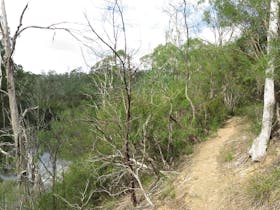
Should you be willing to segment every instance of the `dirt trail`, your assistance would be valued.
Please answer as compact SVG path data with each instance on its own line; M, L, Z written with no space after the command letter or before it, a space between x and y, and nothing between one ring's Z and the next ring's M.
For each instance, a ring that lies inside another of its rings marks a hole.
M191 160L191 165L185 166L176 179L174 184L176 197L174 201L167 203L157 209L162 210L167 210L171 209L182 210L188 209L195 210L211 210L234 209L234 207L229 206L230 197L227 197L228 191L231 187L234 187L235 183L239 183L246 178L248 174L253 171L255 166L249 167L243 170L223 170L221 167L221 152L228 143L237 139L239 141L248 137L243 135L244 124L240 123L243 121L239 118L233 118L226 122L224 127L218 130L216 136L211 138L207 141L200 144L195 151Z
M190 186L189 191L189 196L186 197L185 201L190 204L190 209L207 209L211 210L216 209L221 209L223 200L221 196L228 186L229 180L231 183L231 176L227 176L221 172L218 163L218 159L221 150L223 146L225 146L226 142L238 132L239 132L238 126L238 119L235 118L225 124L227 125L223 128L219 129L217 136L201 145L198 152L193 159L193 164L190 175L191 179L188 185Z
M237 121L235 119L225 127L219 130L217 135L218 136L205 143L200 146L199 151L193 159L193 166L190 174L191 178L190 182L188 183L190 187L189 190L189 196L186 197L186 202L188 203L190 198L190 209L220 209L222 200L220 197L220 193L226 188L229 177L225 176L221 174L219 169L217 160L221 149L229 139L229 138L235 134L236 130L236 125Z

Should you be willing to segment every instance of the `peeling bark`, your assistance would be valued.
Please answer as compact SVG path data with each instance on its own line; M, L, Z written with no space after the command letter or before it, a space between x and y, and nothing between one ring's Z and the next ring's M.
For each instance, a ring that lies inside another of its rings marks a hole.
M5 67L7 79L7 88L9 103L10 114L11 118L11 122L14 138L16 150L16 170L18 175L22 174L22 173L26 168L26 164L23 156L24 152L23 153L24 147L24 139L22 134L22 130L20 124L19 113L16 98L15 84L14 77L14 64L12 60L12 55L13 51L12 46L10 39L10 36L8 24L4 0L2 0L1 3L1 11L3 20L1 23L1 28L3 39L3 43L5 50L5 57L4 62L3 62Z
M270 11L269 25L268 34L268 42L267 53L269 61L268 62L268 66L265 72L266 75L264 93L264 105L263 110L262 127L261 132L258 136L254 141L249 151L249 153L253 161L259 161L266 155L266 151L267 147L271 134L273 120L275 103L274 76L275 64L274 66L275 60L275 50L276 52L275 42L277 38L278 26L279 1L275 0L271 0Z

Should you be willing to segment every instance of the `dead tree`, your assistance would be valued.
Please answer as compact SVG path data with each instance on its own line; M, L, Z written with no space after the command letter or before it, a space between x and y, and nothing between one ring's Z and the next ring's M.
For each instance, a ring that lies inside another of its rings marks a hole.
M7 95L9 103L10 121L13 137L14 142L16 167L16 173L18 178L19 183L24 185L25 192L29 195L30 193L31 186L36 185L35 181L38 176L37 172L34 159L33 148L34 142L31 142L34 138L30 136L30 134L24 122L27 114L29 112L37 109L38 107L27 108L21 112L19 110L19 105L16 97L15 76L16 66L13 60L13 56L16 46L17 40L20 35L26 28L22 28L24 15L28 7L28 3L24 8L20 16L19 23L15 32L13 36L10 35L10 31L5 7L5 1L1 0L1 19L0 24L1 40L1 44L3 48L4 53L1 52L1 65L5 70L5 74L6 78L2 77L1 80L6 79L7 87L7 92L0 90Z
M100 139L103 139L115 149L115 154L107 156L100 154L101 157L97 157L96 159L102 161L106 165L110 163L120 168L120 176L115 176L120 179L124 174L128 176L129 182L129 186L125 189L121 189L122 193L129 192L131 197L132 204L136 206L138 202L136 195L136 191L139 185L141 191L144 192L144 190L140 180L138 171L143 167L138 168L134 163L138 163L132 155L131 146L131 142L133 141L131 132L133 119L132 106L132 81L135 70L131 64L131 56L128 55L126 35L126 27L124 19L122 6L119 0L115 0L112 7L113 29L113 42L112 44L100 35L93 26L87 15L85 15L88 27L94 36L96 38L112 52L112 62L115 67L117 74L121 81L120 93L125 113L125 117L124 121L120 119L113 120L118 122L117 126L122 129L123 135L123 149L118 149L113 142L112 138L109 133L108 135L96 122L95 127L97 135L101 135ZM120 29L122 35L124 44L122 50L118 51L117 47L118 33ZM152 205L152 203L146 193L142 193L148 202ZM94 40L90 37L84 36L84 40ZM120 20L120 24L117 26L116 20ZM111 195L111 193L104 189L104 191ZM119 180L116 180L115 183L119 183ZM108 106L111 104L107 102ZM119 160L123 160L120 163Z
M6 71L7 85L7 90L9 102L10 115L15 147L16 151L16 170L18 177L26 173L25 171L27 167L27 161L25 155L26 151L25 150L25 139L23 133L22 126L20 121L20 117L16 97L15 83L14 74L14 63L12 59L16 44L16 40L18 36L18 32L22 24L22 19L28 5L24 9L21 15L20 22L17 30L11 40L10 34L7 17L4 0L1 0L1 12L2 20L0 26L5 53L4 58L1 59L3 65Z

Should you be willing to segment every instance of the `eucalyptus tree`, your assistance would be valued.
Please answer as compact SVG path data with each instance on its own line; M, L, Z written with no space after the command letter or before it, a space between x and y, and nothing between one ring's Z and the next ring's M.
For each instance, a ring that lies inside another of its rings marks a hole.
M232 27L237 28L241 31L237 41L241 48L242 48L240 52L245 53L257 63L266 63L261 68L266 68L265 73L264 91L258 91L260 92L264 92L264 97L263 95L264 102L262 122L262 128L260 133L253 143L249 153L254 161L259 161L265 156L268 142L271 135L273 121L275 113L274 110L275 102L274 77L276 65L276 59L279 37L278 31L279 17L279 1L275 0L258 1L252 0L239 1L231 0L212 0L210 2L216 13L220 18L220 23L223 28ZM252 77L256 76L257 72L253 72ZM208 16L206 14L206 20L210 20Z
M16 82L16 77L21 71L18 65L14 64L13 57L18 39L22 33L24 31L29 28L44 28L35 26L23 27L23 19L28 7L28 3L24 8L20 16L19 22L14 34L11 37L5 5L5 1L1 0L1 19L0 23L1 41L1 46L4 46L1 50L1 68L4 70L1 75L5 74L5 78L1 78L6 84L6 90L1 89L1 92L6 94L9 102L9 116L13 143L8 145L14 147L15 155L15 161L16 165L15 170L20 185L25 193L19 198L18 203L25 206L27 208L32 208L33 203L33 199L40 188L40 184L41 182L35 159L36 154L36 133L35 126L31 125L27 118L30 112L38 109L38 106L32 107L34 104L29 107L21 106L18 96L20 95L18 86L21 82ZM44 27L49 29L52 27ZM0 146L4 145L2 142Z
M27 168L27 159L25 155L26 151L25 150L25 142L26 140L24 136L23 129L21 122L21 117L19 113L18 106L16 98L16 93L14 73L15 69L14 68L15 66L12 58L14 53L17 39L19 34L19 30L22 24L23 16L26 10L28 5L27 4L21 15L20 22L17 30L11 40L10 32L5 6L5 1L3 0L1 2L1 17L2 17L0 26L2 38L2 45L3 43L5 53L3 58L1 59L2 63L0 63L4 66L7 80L7 92L9 100L9 105L11 121L12 131L13 129L13 135L16 152L16 167L17 175L23 174Z
M169 28L167 32L167 42L170 42L176 46L178 51L177 57L179 53L180 59L173 57L174 53L171 54L170 59L171 61L173 59L174 64L171 69L178 71L184 72L185 82L185 97L190 106L192 110L192 122L195 122L197 109L192 97L190 95L189 85L193 71L190 67L191 66L190 45L191 38L195 32L198 28L198 17L194 18L194 14L199 11L199 6L198 2L193 2L185 0L181 0L179 1L171 1L169 4L169 8L166 9L166 12L169 16ZM182 64L179 67L177 63Z
M97 39L100 45L102 45L110 51L110 55L105 57L92 68L92 78L98 92L98 97L101 103L94 104L96 115L93 119L89 120L93 124L94 130L98 143L94 143L93 163L99 162L103 171L107 171L106 168L110 167L109 174L101 174L99 180L105 180L111 176L110 186L104 186L102 190L111 196L118 195L129 192L133 206L138 205L138 200L136 196L136 191L140 190L149 204L154 206L148 195L145 191L141 181L140 174L141 170L148 167L144 163L145 144L141 145L140 151L136 150L138 139L146 138L138 134L145 129L149 118L143 121L143 125L135 129L136 119L133 112L135 107L134 100L133 81L137 70L132 63L132 53L129 52L129 47L127 39L127 26L125 22L124 9L120 0L112 0L107 6L107 17L111 18L110 23L112 27L112 34L105 33L103 37L87 15L85 15L88 28L90 33L84 35L83 40L85 40L86 46L95 53L97 51L92 41ZM138 154L144 153L140 159Z
M278 41L277 43L279 37L278 33L279 13L279 6L280 2L277 0L271 0L270 6L269 23L269 27L267 31L267 67L265 71L265 76L266 76L265 80L264 93L264 102L262 122L262 128L260 133L256 139L255 139L249 152L251 156L253 161L259 161L266 155L266 151L267 147L271 134L274 115L275 101L274 78L275 67L276 68L275 64L278 47Z
M266 46L266 32L268 19L269 9L269 0L264 1L246 0L243 1L239 0L210 0L209 2L211 6L208 10L207 8L204 13L204 19L209 26L213 28L217 33L217 38L222 45L224 40L232 41L241 37L241 38L245 39L249 46L247 49L247 53L257 58L263 54L265 50Z
M29 112L38 108L37 106L33 107L28 107L24 110L19 110L20 105L17 100L15 74L17 65L13 62L13 57L18 39L22 33L28 29L32 29L61 30L65 31L74 36L69 29L65 28L59 28L57 24L53 24L49 26L45 27L37 26L23 26L23 21L25 13L28 8L28 3L24 8L20 16L19 22L15 32L12 36L10 33L10 31L5 5L5 1L1 0L1 18L0 22L1 44L1 66L5 70L1 74L1 82L3 86L3 79L4 81L3 73L5 73L5 78L7 85L7 91L0 90L1 92L7 94L9 102L10 122L12 128L12 132L14 141L16 165L16 174L20 177L18 178L31 179L26 182L35 183L32 179L34 176L33 172L28 170L31 168L30 163L33 162L33 157L30 153L29 149L29 140L27 134L26 136L24 121L26 116Z

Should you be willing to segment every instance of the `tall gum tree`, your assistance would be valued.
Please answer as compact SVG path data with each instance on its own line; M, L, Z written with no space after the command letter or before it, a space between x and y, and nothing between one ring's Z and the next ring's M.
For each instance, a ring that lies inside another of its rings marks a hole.
M260 134L255 138L251 147L249 153L253 161L259 161L266 155L266 151L267 147L271 134L273 119L274 115L275 101L274 78L275 64L275 58L277 47L276 48L277 43L278 33L279 9L280 0L271 0L270 7L269 27L267 33L267 38L268 44L267 48L268 64L267 68L265 72L265 77L264 98L264 102L262 122L262 128Z
M13 36L10 35L10 32L5 5L5 1L1 0L0 11L0 23L1 47L3 46L4 55L1 54L0 63L5 69L5 78L4 77L3 72L1 72L0 77L0 89L1 87L1 83L6 78L7 86L7 94L9 101L10 118L13 135L16 157L16 171L17 175L21 180L19 181L28 181L25 179L29 179L30 183L34 183L33 179L35 175L33 170L30 169L35 166L31 166L34 164L32 152L30 148L30 142L27 142L31 139L26 135L26 129L24 125L23 121L27 113L38 108L38 106L26 109L22 112L19 111L16 96L15 79L14 75L15 71L15 65L13 61L13 56L16 46L17 40L19 37L25 30L30 29L61 30L66 31L74 36L69 29L65 28L61 28L57 27L59 23L44 27L40 26L31 26L23 27L23 19L24 15L28 7L28 3L24 8L20 16L19 23Z
M13 132L14 139L16 151L16 162L17 166L16 167L17 175L20 175L26 168L26 163L23 154L25 153L21 150L24 150L24 140L20 123L20 119L19 114L16 98L15 84L14 77L14 65L12 57L14 51L15 43L16 36L11 42L6 11L5 6L5 1L1 0L1 14L2 18L1 23L1 30L3 43L5 51L5 55L3 60L1 59L5 68L6 72L7 82L7 88L9 103L10 114L11 120L11 124Z

